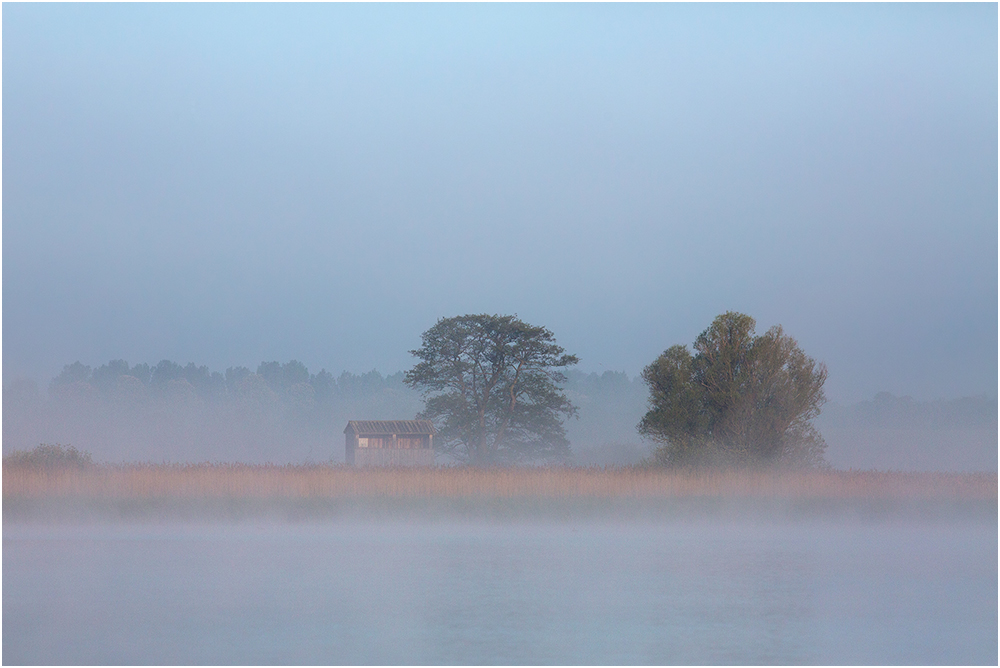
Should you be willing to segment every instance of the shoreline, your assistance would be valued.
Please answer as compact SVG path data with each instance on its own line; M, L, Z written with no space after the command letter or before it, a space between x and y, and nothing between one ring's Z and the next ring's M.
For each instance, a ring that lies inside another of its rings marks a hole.
M429 518L496 520L601 518L615 520L716 518L785 520L838 517L872 520L899 518L997 520L997 474L915 473L869 471L668 471L644 469L546 468L500 468L352 469L344 466L211 464L143 465L98 465L78 470L3 467L3 518L4 522L173 521L206 521L240 522L258 519L299 522L351 519L368 521Z

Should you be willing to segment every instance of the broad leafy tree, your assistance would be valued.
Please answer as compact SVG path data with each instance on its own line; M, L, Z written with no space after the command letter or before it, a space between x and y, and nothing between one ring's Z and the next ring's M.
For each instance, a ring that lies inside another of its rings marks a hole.
M638 426L639 432L660 444L655 457L660 463L677 466L712 464L725 465L823 465L824 440L811 424L825 401L822 388L827 376L826 367L805 355L796 342L777 325L758 337L753 317L729 311L719 317L695 340L693 353L685 346L675 344L642 371L650 390L649 410Z
M419 417L434 420L439 432L435 439L436 448L472 465L487 465L535 459L558 460L570 455L562 419L575 415L576 411L559 386L566 380L560 369L578 363L578 358L564 353L548 329L528 324L512 316L482 314L443 318L423 334L421 348L410 352L420 360L406 375L405 383L423 392L426 407Z

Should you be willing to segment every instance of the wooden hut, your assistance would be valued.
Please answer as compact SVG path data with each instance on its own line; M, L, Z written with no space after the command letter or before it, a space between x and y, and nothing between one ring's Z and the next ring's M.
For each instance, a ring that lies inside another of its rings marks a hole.
M403 420L375 421L363 420L361 421L349 421L345 430L345 459L347 464L361 467L384 466L432 466L434 462L433 438L435 431L430 420Z

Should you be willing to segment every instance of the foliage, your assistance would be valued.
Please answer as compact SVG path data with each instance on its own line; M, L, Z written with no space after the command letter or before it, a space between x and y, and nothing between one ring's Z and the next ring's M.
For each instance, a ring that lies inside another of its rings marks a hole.
M29 467L43 469L84 469L92 467L94 464L90 453L78 450L71 445L51 444L43 443L29 451L14 451L3 457L3 467Z
M71 443L102 461L238 459L256 462L343 459L343 426L349 419L395 419L416 414L422 407L419 393L405 386L403 372L384 376L375 371L359 374L345 373L335 376L324 369L314 373L295 360L274 364L264 361L249 368L241 366L212 370L202 365L165 361L132 365L117 359L90 367L79 362L67 365L45 392L29 381L13 378L3 382L3 454L16 450L29 450L43 443ZM269 372L279 366L281 374L266 378L253 369Z
M305 365L295 359L283 365L276 361L268 363L260 363L256 374L264 378L270 388L275 391L286 390L298 384L310 382L310 375Z
M578 363L577 357L565 354L548 329L528 324L512 316L482 314L443 318L422 335L422 347L410 352L421 361L405 375L406 385L422 390L426 406L420 416L435 421L439 431L435 441L436 447L460 460L476 465L486 465L532 459L561 460L569 455L569 445L561 419L577 412L558 385L566 380L560 369Z
M756 337L754 319L742 313L728 312L718 317L694 342L694 355L683 345L672 346L642 372L650 391L649 410L637 427L640 433L661 444L654 457L658 463L674 466L714 464L739 466L777 464L805 466L823 465L824 440L811 424L825 400L822 388L828 373L825 366L806 356L795 341L779 325Z
M573 462L578 465L621 465L636 464L649 454L649 445L642 442L634 428L645 412L648 389L640 376L630 377L626 372L606 370L601 373L586 373L573 369L566 371L566 381L563 387L568 398L579 409L579 418L566 423L567 436L572 444Z
M78 361L72 364L65 365L61 373L52 381L52 385L55 386L70 384L76 382L85 382L90 379L92 368Z
M108 396L114 393L124 378L135 379L142 387L154 392L162 392L179 381L186 381L202 399L222 399L240 396L241 381L250 376L260 376L268 387L278 394L290 393L301 396L305 385L311 385L316 399L339 399L380 393L402 384L402 373L384 377L376 371L355 375L345 371L338 379L324 369L313 375L302 362L292 360L283 364L276 361L259 363L256 374L247 367L230 367L223 373L210 371L207 366L198 366L193 363L182 366L170 360L162 360L153 367L144 363L130 367L126 361L120 359L111 361L94 369L79 362L63 366L63 371L51 381L50 389L81 384L95 389L102 395Z

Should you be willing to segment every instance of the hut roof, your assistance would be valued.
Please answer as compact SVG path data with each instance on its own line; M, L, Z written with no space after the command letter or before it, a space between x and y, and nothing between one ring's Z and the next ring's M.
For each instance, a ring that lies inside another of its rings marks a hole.
M436 434L431 420L398 420L380 421L362 420L360 421L349 421L343 433L353 433L359 435L374 435L395 434L399 435L410 434Z

